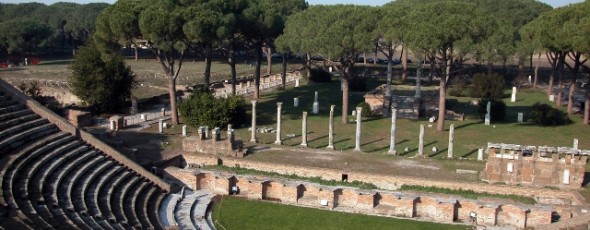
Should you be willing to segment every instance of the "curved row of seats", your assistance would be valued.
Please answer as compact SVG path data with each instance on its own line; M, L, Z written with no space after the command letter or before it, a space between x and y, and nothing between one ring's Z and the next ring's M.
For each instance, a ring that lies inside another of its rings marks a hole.
M181 229L197 229L206 230L215 229L215 228L211 219L210 212L213 195L201 190L194 191L187 189L178 194L170 194L166 196L160 207L160 216L161 222L165 228L173 228L177 227Z
M0 92L0 221L0 227L7 228L14 226L31 229L163 229L157 212L166 194L163 190L152 182L126 167L77 137L62 131L54 124L36 114L25 106L11 100L10 96Z

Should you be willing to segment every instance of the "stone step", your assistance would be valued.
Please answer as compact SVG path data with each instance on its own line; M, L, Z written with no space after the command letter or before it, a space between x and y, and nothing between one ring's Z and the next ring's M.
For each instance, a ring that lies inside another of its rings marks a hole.
M126 175L119 180L114 183L109 189L108 193L106 193L110 195L110 205L111 211L115 216L120 223L127 224L128 226L132 226L130 221L125 215L123 204L123 196L125 191L127 190L134 179L137 179L131 172L127 171Z
M147 183L142 179L138 177L134 177L132 184L124 193L123 198L123 205L124 213L129 222L130 225L140 229L142 228L142 224L139 219L138 214L136 211L136 207L138 200L138 195L141 190Z
M181 199L181 195L175 194L168 194L162 202L160 207L159 209L160 223L161 221L163 227L166 228L172 228L178 226L175 216L175 211L177 204L180 200Z
M115 177L120 174L123 170L121 166L116 165L109 170L100 177L96 177L91 183L91 185L85 195L86 196L85 200L87 201L86 205L90 208L90 215L97 216L101 216L105 219L109 219L108 218L107 214L103 214L99 204L100 204L98 199L100 192L103 188L107 181Z
M8 113L24 109L25 107L26 106L19 104L15 104L17 105L12 105L0 108L0 114Z
M135 212L137 213L139 221L141 222L143 228L146 229L155 229L155 228L150 221L148 215L148 203L149 199L152 195L157 190L155 186L152 184L144 181L144 185L138 195L138 198L137 203L135 206Z
M14 100L10 100L10 97L0 96L0 108L3 108L16 105L18 104L18 102Z
M89 161L87 161L74 172L68 172L68 174L73 176L65 176L59 177L64 179L62 179L58 182L59 186L57 192L59 196L59 200L60 206L68 208L72 208L78 212L85 213L88 211L83 207L82 200L77 200L74 202L72 193L75 181L84 173L91 168L92 168L104 161L104 157L97 154L95 150L92 150L93 156L89 158ZM90 155L88 153L84 155Z
M10 118L12 119L7 119L2 122L0 122L0 132L11 127L17 126L17 125L28 122L34 120L38 119L41 117L39 115L35 114L26 114L26 115Z
M50 122L46 119L42 118L21 122L16 122L15 124L11 125L7 124L12 120L7 120L2 123L6 128L2 130L0 130L0 139L5 139L8 137L36 127L49 123ZM13 118L16 119L21 119L19 118Z
M0 122L2 122L6 120L11 119L15 117L19 117L31 114L33 114L33 112L29 109L27 109L23 108L23 109L6 113L0 113Z
M54 124L48 123L23 131L4 139L0 143L0 152L12 152L23 147L21 146L30 142L33 142L39 138L48 135L57 131L57 127Z
M166 195L159 187L156 187L156 191L152 193L149 199L148 204L148 217L153 227L157 230L164 229L163 225L160 220L159 212L159 208L161 205Z
M101 188L98 195L99 199L97 203L99 204L100 209L104 216L104 218L110 219L114 219L115 221L121 223L124 227L127 223L125 220L117 218L113 209L112 204L112 193L114 189L120 182L122 180L126 178L130 175L129 171L123 170L117 174L113 177L105 184Z
M80 201L80 205L82 210L78 209L76 210L81 211L83 210L87 212L92 209L88 205L89 201L85 195L89 190L91 185L91 181L95 179L105 175L109 168L112 168L116 165L111 161L105 160L96 166L96 167L88 169L80 178L82 180L77 180L74 185L75 189L73 193L72 198L77 201Z

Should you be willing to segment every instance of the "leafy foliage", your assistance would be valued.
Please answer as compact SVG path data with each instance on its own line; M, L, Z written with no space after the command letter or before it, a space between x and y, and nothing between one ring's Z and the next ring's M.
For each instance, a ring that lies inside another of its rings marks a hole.
M324 83L331 82L331 74L323 69L319 68L313 68L311 71L311 75L309 79L311 81L317 83Z
M481 119L484 119L487 112L487 103L491 101L491 109L490 113L491 117L491 121L496 122L500 121L504 121L504 120L506 116L506 105L503 101L499 100L491 99L481 99L478 104L478 115L479 113Z
M206 88L202 87L194 90L192 95L187 99L179 103L179 109L181 114L184 118L186 123L192 126L226 127L229 124L238 127L246 122L247 118L246 113L246 105L244 101L241 97L234 96L230 96L227 98L215 98L212 92Z
M361 112L362 118L366 118L371 117L373 116L371 108L369 104L365 102L358 103L356 107L361 107L362 109L362 114Z
M572 122L569 118L566 113L547 104L535 103L532 107L531 119L533 123L544 126L555 126L568 124Z
M488 74L478 73L473 76L473 84L470 91L470 96L476 98L489 99L498 100L504 97L504 93L505 81L504 77L498 74Z
M114 112L124 106L125 102L131 95L131 90L135 82L135 76L129 66L125 65L124 61L121 57L117 56L104 60L101 57L101 53L93 46L80 48L76 55L73 63L70 68L73 72L70 81L72 88L72 93L77 96L89 106L93 110L97 112Z

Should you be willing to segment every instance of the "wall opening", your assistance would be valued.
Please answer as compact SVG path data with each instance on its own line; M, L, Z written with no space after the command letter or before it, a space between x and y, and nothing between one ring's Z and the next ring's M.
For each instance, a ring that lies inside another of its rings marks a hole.
M341 176L343 182L348 182L348 174L342 174L342 178Z

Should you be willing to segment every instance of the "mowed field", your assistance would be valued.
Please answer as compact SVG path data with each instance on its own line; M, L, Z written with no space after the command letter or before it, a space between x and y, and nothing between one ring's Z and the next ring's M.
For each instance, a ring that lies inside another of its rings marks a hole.
M455 230L470 229L470 226L462 225L449 225L417 221L413 220L354 214L285 205L274 203L258 201L254 201L228 196L222 198L221 202L215 205L213 212L213 219L217 229L221 229L232 230L236 229L245 230L274 230L278 229L287 230L291 229L296 230L314 230L318 229L327 230L357 230L361 229L366 230L405 229L424 229Z

